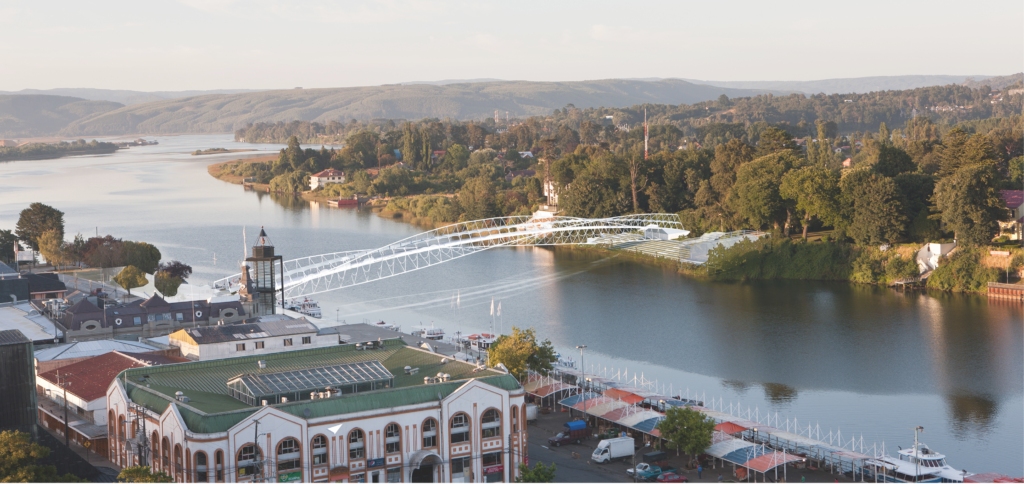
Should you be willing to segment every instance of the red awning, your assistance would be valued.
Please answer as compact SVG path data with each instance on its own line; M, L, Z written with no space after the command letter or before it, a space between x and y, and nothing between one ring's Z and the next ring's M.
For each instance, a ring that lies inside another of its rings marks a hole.
M635 404L643 401L645 398L626 391L613 388L605 390L604 395L610 398L631 404Z
M764 473L778 466L783 465L789 462L801 460L802 458L782 452L774 452L759 456L744 463L743 466L758 472Z
M715 430L723 432L727 434L733 434L742 432L748 429L732 422L724 422L715 426Z

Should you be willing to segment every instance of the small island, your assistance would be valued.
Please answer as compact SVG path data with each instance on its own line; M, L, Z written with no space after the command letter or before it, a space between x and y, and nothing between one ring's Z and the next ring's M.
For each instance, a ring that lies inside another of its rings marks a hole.
M215 148L211 148L203 150L197 150L191 153L193 157L194 156L208 155L212 154L233 153L240 152L257 151L253 149L235 149Z
M18 146L0 146L0 161L38 160L59 158L67 156L91 154L107 154L115 152L118 148L116 144L94 140L86 142L83 138L72 142L44 143L29 143Z

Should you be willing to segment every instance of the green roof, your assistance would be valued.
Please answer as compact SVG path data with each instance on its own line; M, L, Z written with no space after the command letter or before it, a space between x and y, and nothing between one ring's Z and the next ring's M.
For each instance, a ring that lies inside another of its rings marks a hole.
M226 382L244 374L269 374L335 365L372 361L380 361L394 376L394 388L351 394L325 399L296 401L272 406L302 418L313 418L437 401L438 392L446 397L473 377L485 383L510 391L521 387L513 376L493 370L475 371L475 365L450 359L445 365L440 363L445 356L409 347L400 339L384 340L382 349L357 350L354 345L344 345L263 355L131 369L125 371L118 377L123 383L127 377L129 398L160 413L164 412L178 390L190 398L188 403L176 402L189 430L200 433L224 432L260 408L250 406L230 396ZM451 375L449 382L425 385L422 379L441 372ZM405 375L405 366L420 369L417 374ZM265 368L259 368L257 361L265 361ZM149 375L145 382L138 381L144 375ZM311 415L304 416L307 408Z

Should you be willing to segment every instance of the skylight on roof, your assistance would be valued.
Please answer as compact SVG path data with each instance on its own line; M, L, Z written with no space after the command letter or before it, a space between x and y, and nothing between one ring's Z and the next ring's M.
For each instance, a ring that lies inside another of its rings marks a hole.
M240 376L228 382L229 389L234 397L251 404L261 400L277 403L281 401L282 396L292 400L305 399L309 393L332 388L343 393L348 393L392 387L394 377L379 360L328 366L266 374L248 374Z

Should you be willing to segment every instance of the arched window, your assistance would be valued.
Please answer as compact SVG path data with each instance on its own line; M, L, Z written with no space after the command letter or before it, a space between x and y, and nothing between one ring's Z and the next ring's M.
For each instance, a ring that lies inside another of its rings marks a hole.
M179 478L181 477L183 469L183 465L182 450L180 444L175 444L174 450L175 468L175 476Z
M422 425L422 448L438 447L437 432L438 425L436 420L432 418L427 418Z
M481 434L482 438L487 438L500 436L501 428L501 421L500 414L497 410L492 408L485 411L481 419Z
M511 406L511 428L512 432L518 432L518 423L519 419L518 414L518 406Z
M224 482L224 455L222 450L217 450L215 453L215 480L218 482Z
M196 482L208 482L208 468L207 455L203 452L196 452L194 460L195 464L195 478Z
M162 440L162 444L161 448L162 452L162 467L165 472L170 472L170 448L169 441L165 436Z
M401 427L397 424L392 423L387 426L385 430L385 446L387 454L397 453L401 452Z
M323 435L317 435L312 441L311 449L312 455L312 465L324 465L328 464L328 439Z
M160 443L158 434L154 431L151 437L151 446L152 448L151 453L153 462L151 464L154 469L160 469L159 465L160 447Z
M365 457L364 434L360 429L355 429L349 433L348 440L349 446L349 459L362 459Z
M464 413L458 413L451 418L450 425L450 443L454 444L471 441L469 431L470 424L468 416Z
M262 459L262 453L260 448L253 444L247 444L240 449L237 456L237 477L241 479L255 474L256 470L255 462Z
M278 444L277 453L277 467L278 473L287 472L292 470L301 468L301 450L299 442L293 438L288 438L283 440Z
M125 417L121 414L118 419L118 437L119 441L123 443L125 439Z

